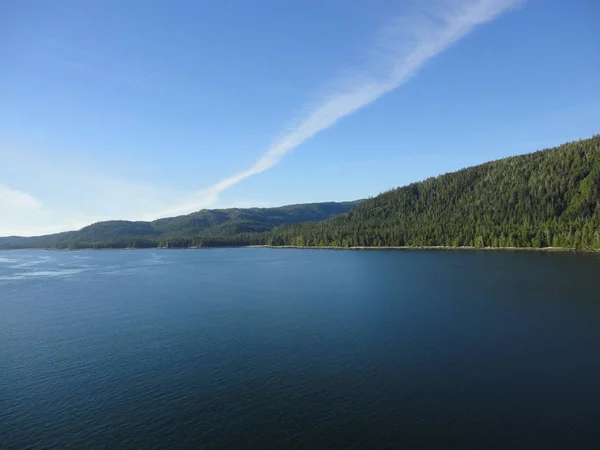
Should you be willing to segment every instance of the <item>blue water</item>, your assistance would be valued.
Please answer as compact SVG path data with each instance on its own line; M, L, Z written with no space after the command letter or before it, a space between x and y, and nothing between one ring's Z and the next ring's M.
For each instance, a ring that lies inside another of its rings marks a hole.
M0 448L125 448L382 449L387 448L564 449L600 448L600 255L514 252L358 251L247 249L42 252L38 251L0 252Z

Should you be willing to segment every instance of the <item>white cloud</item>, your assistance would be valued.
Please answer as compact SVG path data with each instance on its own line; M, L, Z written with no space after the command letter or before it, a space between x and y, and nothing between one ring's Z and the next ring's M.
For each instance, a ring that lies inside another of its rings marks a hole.
M0 236L16 235L29 236L48 234L69 230L78 229L90 223L90 217L71 218L67 217L58 217L50 211L43 207L42 203L35 197L25 192L4 185L0 185Z
M165 189L158 185L153 185L120 179L105 175L87 174L83 171L75 171L52 160L46 170L34 175L25 171L24 178L31 184L37 183L37 190L44 192L44 203L28 193L5 186L0 185L0 236L14 235L29 236L48 234L72 230L76 230L95 222L112 219L139 220L146 212L163 208L182 196L181 192Z
M19 151L11 153L12 162L4 164L16 172L15 161L21 161L22 171L37 188L36 192L44 192L44 205L30 194L0 185L0 236L12 234L35 235L77 229L94 222L114 218L136 220L147 220L187 213L208 207L225 206L219 202L220 194L249 177L265 171L275 166L291 151L320 132L329 128L341 119L372 103L387 93L403 85L429 61L481 25L492 20L521 0L434 0L419 2L419 10L392 20L375 35L374 43L367 51L370 62L351 75L336 79L324 95L291 127L285 130L280 136L249 168L225 178L213 185L195 192L183 192L161 186L116 178L98 174L111 171L110 166L91 175L85 166L100 167L96 164L75 164L70 160L60 163L55 158L40 160L23 156ZM244 202L238 202L235 206L251 206Z
M44 210L40 201L33 196L23 191L9 187L5 185L0 185L0 236L14 234L16 230L20 230L25 227L45 219L48 215L48 211Z
M0 208L3 212L3 214L7 215L16 210L36 210L41 208L41 203L36 198L25 192L7 187L7 186L0 185Z
M280 162L285 155L321 131L329 128L341 119L370 104L406 82L429 61L468 34L478 26L490 21L521 1L519 0L442 0L441 1L425 2L429 8L398 18L383 28L371 53L378 56L378 61L349 80L340 81L341 86L335 89L313 108L297 125L286 132L268 148L266 152L247 169L224 179L214 185L191 194L182 202L166 210L147 216L153 218L168 215L182 214L214 205L218 200L219 194L248 178L271 168Z

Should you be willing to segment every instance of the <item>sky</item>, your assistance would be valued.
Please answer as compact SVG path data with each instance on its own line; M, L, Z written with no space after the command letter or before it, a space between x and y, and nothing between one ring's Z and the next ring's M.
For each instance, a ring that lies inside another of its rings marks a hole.
M292 0L220 1L65 0L0 2L0 235L36 235L76 229L94 222L113 219L146 220L188 213L204 208L271 206L309 202L353 200L373 196L389 189L487 161L546 148L600 133L600 2L593 0Z

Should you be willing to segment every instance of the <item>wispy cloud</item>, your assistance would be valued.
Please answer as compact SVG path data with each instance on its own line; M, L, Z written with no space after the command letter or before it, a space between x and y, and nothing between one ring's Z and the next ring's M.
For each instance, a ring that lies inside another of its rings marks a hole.
M78 218L64 218L59 215L54 214L49 210L45 206L40 200L27 192L4 185L0 185L0 211L2 211L0 218L0 236L16 235L27 236L40 235L81 228L94 220L90 217Z
M491 21L520 2L522 0L440 0L431 2L422 2L419 10L392 21L381 30L370 53L377 56L371 66L358 72L354 77L346 77L294 126L285 132L249 168L224 179L207 188L189 195L182 203L152 216L183 214L200 208L215 205L221 193L249 177L268 170L277 164L291 151L320 132L329 128L341 119L370 104L391 91L403 85L429 61L481 25Z
M19 230L26 225L44 218L48 216L48 211L44 210L41 203L37 198L26 192L4 185L0 185L0 212L2 210L0 222L0 236L14 234L14 230Z
M14 189L0 184L0 208L5 212L15 210L38 210L41 208L41 204L38 199L27 193L20 190Z
M0 170L0 236L15 235L32 236L79 229L95 222L113 219L138 220L149 211L164 209L186 193L155 182L146 182L133 179L124 179L117 173L111 172L98 161L91 159L64 158L59 156L49 157L47 153L37 153L25 147L17 147L19 151L11 149L10 144L3 144L0 137L0 152L4 165ZM27 192L13 185L1 184L7 173L19 181L19 186L27 186ZM88 167L94 167L95 171L89 172Z
M419 0L419 9L391 20L374 35L373 44L363 49L369 62L358 67L353 74L333 79L329 86L292 126L284 129L280 136L249 168L225 178L213 185L195 192L184 191L153 183L124 180L113 169L114 164L104 168L98 161L74 161L71 157L60 163L56 157L44 158L42 153L34 157L21 149L9 152L7 148L0 148L5 168L15 173L19 169L35 188L30 189L43 200L9 186L0 186L0 236L12 234L34 235L80 228L93 222L115 218L145 220L187 213L203 208L225 206L220 194L249 177L265 171L275 166L291 151L320 132L329 128L341 119L372 103L387 93L403 85L433 58L481 25L494 19L521 0ZM93 70L97 69L78 61L64 62L79 70ZM250 203L239 201L227 205L234 206L260 206L258 202ZM86 171L86 167L95 167L93 176Z

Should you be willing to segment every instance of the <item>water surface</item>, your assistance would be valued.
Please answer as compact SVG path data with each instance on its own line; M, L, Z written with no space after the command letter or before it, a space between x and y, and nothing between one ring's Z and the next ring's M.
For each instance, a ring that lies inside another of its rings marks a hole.
M0 252L0 448L253 448L258 449L383 448L542 448L597 448L600 441L600 256L591 254L500 252L278 250L272 249L218 249L204 250L77 251L73 252L16 251Z

